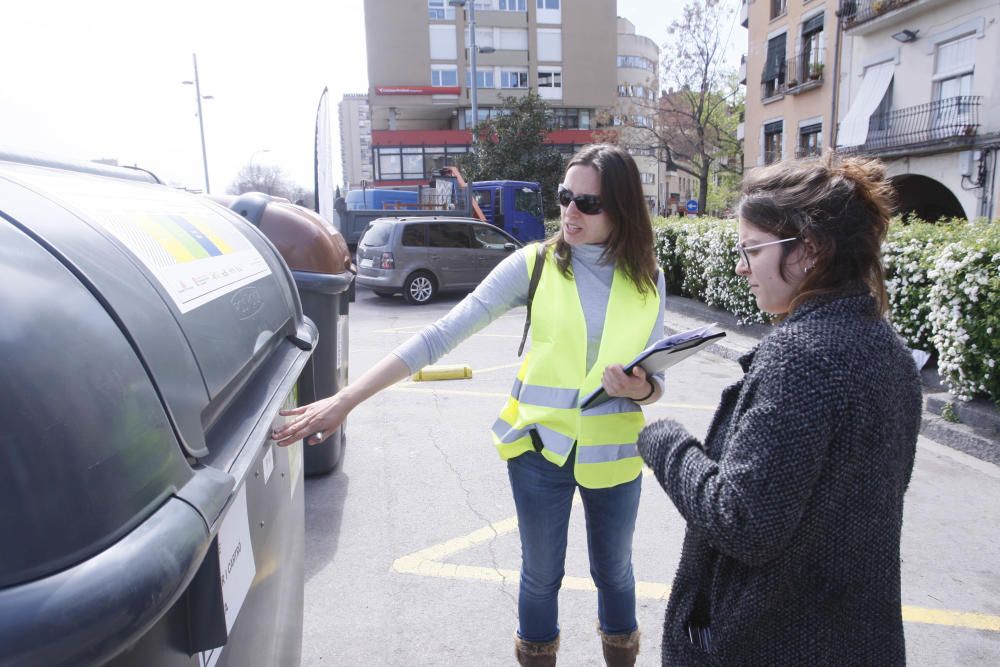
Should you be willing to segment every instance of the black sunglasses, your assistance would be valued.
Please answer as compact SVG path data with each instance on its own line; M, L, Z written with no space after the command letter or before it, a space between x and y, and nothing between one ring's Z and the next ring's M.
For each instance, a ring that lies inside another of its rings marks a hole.
M562 185L558 185L558 201L561 206L568 207L571 203L575 203L577 208L582 214L589 215L595 215L601 213L603 209L600 197L596 195L576 195L570 190Z

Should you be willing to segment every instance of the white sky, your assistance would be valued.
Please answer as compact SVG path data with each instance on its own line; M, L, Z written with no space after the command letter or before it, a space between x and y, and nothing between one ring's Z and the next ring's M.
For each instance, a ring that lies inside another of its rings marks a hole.
M331 130L334 140L334 182L341 182L336 104L344 93L365 93L368 85L362 0L173 0L0 0L0 24L5 27L0 43L0 149L45 153L69 159L117 158L121 164L137 164L154 172L164 181L196 188L204 186L194 87L180 82L193 79L192 53L197 53L202 94L215 96L203 103L211 191L222 193L253 155L254 163L280 165L299 185L312 189L315 112L324 86L330 88ZM630 19L641 33L663 44L669 22L681 12L682 0L618 0L618 14ZM734 42L745 44L745 31L736 26ZM572 11L575 0L565 0L563 11ZM739 0L723 0L737 8Z

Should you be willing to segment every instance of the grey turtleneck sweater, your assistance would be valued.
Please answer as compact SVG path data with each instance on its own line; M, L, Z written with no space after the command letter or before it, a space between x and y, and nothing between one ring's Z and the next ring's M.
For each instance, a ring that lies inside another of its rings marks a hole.
M404 362L412 373L438 360L463 341L512 308L527 305L529 279L524 252L515 252L492 271L477 288L441 319L427 327L394 350L394 354ZM587 327L587 367L588 372L597 358L614 271L614 265L599 262L604 246L583 245L572 248L572 269ZM662 307L648 343L652 344L663 337L663 313ZM661 303L665 303L665 287L663 273L659 272L657 283ZM663 388L663 373L652 377ZM631 360L623 359L623 364Z

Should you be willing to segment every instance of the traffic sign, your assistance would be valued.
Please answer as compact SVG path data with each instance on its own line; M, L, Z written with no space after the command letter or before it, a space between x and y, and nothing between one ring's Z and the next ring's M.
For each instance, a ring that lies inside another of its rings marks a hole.
M697 214L699 210L698 201L694 199L689 199L686 204L686 210L688 214Z

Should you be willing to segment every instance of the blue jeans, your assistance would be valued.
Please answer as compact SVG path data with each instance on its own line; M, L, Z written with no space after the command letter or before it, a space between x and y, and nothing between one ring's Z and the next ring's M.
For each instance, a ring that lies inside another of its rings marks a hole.
M536 452L528 452L508 461L508 470L518 517L522 554L518 608L519 612L519 636L527 641L549 642L558 636L558 595L564 573L568 528L574 491L579 487L574 477L575 450L561 469ZM641 475L633 481L610 488L600 489L579 488L585 512L591 576L598 590L598 617L601 629L607 634L627 634L637 630L634 574L631 561L633 536L641 488Z

